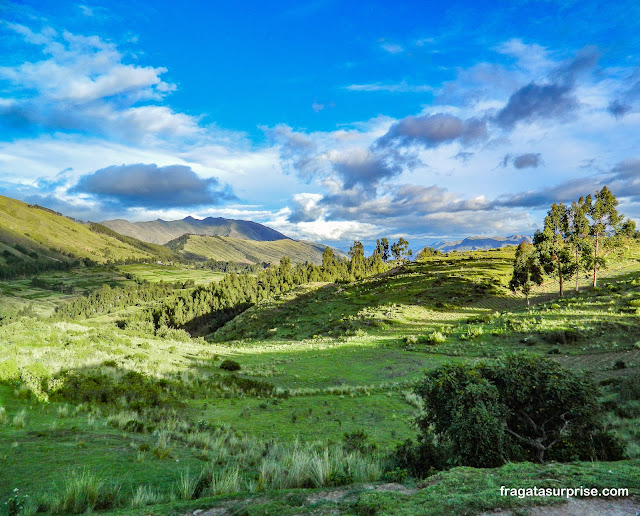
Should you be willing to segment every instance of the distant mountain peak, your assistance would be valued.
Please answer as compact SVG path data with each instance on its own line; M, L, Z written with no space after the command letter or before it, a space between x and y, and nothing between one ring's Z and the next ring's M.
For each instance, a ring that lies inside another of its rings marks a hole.
M160 219L154 221L138 222L131 222L121 219L103 221L102 224L121 234L129 236L151 243L164 244L185 234L191 234L205 236L213 236L218 235L247 240L266 241L289 239L287 236L273 229L256 222L216 217L210 217L199 219L192 216L188 216L183 219L167 221Z
M517 245L523 241L531 242L531 237L523 235L518 235L514 234L506 237L500 236L470 236L460 240L454 241L444 241L435 243L432 247L442 252L481 250L485 249L498 248L511 245Z

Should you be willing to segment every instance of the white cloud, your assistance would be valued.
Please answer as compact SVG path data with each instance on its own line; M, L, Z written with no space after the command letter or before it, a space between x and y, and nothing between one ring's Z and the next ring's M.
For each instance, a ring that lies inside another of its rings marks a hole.
M435 90L432 86L424 84L410 84L405 81L401 81L400 83L382 83L380 82L364 84L353 84L346 86L346 90L366 92L376 92L405 93L415 93L432 92Z
M396 54L400 53L404 51L404 47L401 45L396 43L388 42L384 42L379 46L385 51L392 54Z
M9 123L43 127L50 130L79 131L136 141L167 136L194 136L202 134L198 118L175 112L166 106L156 104L175 89L175 85L161 79L167 68L126 64L123 56L113 43L106 42L97 36L83 36L65 32L61 34L50 28L37 33L22 25L9 24L10 28L23 36L26 42L42 47L47 58L34 62L28 62L12 67L0 67L0 78L10 85L11 97L3 99L1 114Z

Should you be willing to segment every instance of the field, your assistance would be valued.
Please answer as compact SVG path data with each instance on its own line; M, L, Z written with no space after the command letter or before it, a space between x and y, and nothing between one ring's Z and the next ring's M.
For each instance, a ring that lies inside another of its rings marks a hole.
M581 292L556 297L554 281L548 281L533 294L531 307L507 289L514 249L454 254L396 268L378 276L347 284L312 283L253 306L209 336L193 338L182 330L152 331L142 326L119 328L115 320L144 307L128 307L105 316L70 321L50 318L54 307L105 283L115 286L133 284L124 273L148 280L209 282L218 275L194 269L144 265L39 275L49 284L64 283L75 288L65 293L34 287L26 280L3 282L2 306L22 307L0 325L0 501L8 500L17 487L19 496L27 495L24 512L83 513L93 491L96 509L115 514L182 514L201 508L220 508L240 514L475 514L495 508L519 509L537 503L563 503L558 499L539 500L499 497L499 486L555 486L628 487L640 495L640 400L621 397L619 387L640 373L640 267L635 247L612 263L597 289L587 288L588 278L581 279ZM592 373L601 386L608 426L624 441L628 460L613 463L509 464L497 469L453 468L423 480L407 478L386 459L394 447L417 434L411 419L422 409L411 388L428 370L452 361L469 362L499 357L514 351L525 351L554 359L580 373ZM220 368L226 358L241 364L235 373ZM74 389L65 389L61 377L72 378Z
M185 282L191 280L197 285L204 285L221 279L225 274L213 271L192 267L189 268L185 266L181 267L168 265L140 264L126 265L118 266L118 270L132 275L142 280L152 282L164 281L167 282L176 282L180 281Z

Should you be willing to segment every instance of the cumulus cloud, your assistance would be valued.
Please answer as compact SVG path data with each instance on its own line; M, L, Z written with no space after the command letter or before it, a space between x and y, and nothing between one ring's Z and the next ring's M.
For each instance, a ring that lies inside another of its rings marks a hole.
M495 121L498 125L506 129L511 129L519 122L534 122L540 120L554 118L565 118L578 109L578 102L569 85L561 84L547 84L543 85L531 83L516 91L509 99L506 105L497 114Z
M554 202L564 202L568 203L579 198L596 192L606 185L619 199L640 200L640 159L630 158L618 163L606 173L580 178L568 180L555 185L542 188L508 195L500 196L490 203L491 207L547 208Z
M441 113L431 115L413 116L407 117L394 124L385 135L376 142L377 147L384 147L394 145L404 146L418 144L428 148L432 148L442 144L460 141L467 144L487 138L487 129L485 120L473 119L463 120L453 115Z
M345 188L350 189L357 185L364 187L371 187L386 179L399 175L403 171L404 159L396 153L384 154L366 149L357 148L346 151L338 152L334 151L327 153L335 171L342 180Z
M38 33L22 25L7 24L7 26L22 36L27 43L41 47L45 58L35 62L28 62L12 67L0 67L0 81L4 82L11 96L0 101L0 124L15 128L67 131L85 131L90 133L136 141L152 136L193 136L201 132L197 119L158 104L175 89L175 85L160 79L168 70L162 67L139 66L125 63L124 58L114 44L106 42L97 36L87 37L66 32L60 33L50 28Z
M132 165L111 166L81 177L72 192L92 194L99 199L126 207L145 207L150 208L211 205L236 198L228 187L220 189L220 184L216 178L201 179L189 166L175 165L160 167L154 164L130 164Z
M527 153L515 156L510 154L506 154L502 162L502 166L505 167L512 163L514 167L518 169L529 168L537 168L543 164L541 153Z
M315 221L323 217L326 211L323 207L319 206L319 201L322 199L322 195L309 193L302 193L293 195L293 208L288 218L288 221L294 223Z
M512 129L520 122L526 122L530 123L550 119L558 119L565 120L578 109L579 103L575 93L576 80L583 74L594 67L598 59L598 53L593 47L587 47L578 53L574 59L560 65L549 74L550 82L543 84L532 82L520 88L511 95L507 103L497 114L494 120L498 125L505 129Z
M294 131L289 126L277 126L267 130L267 134L280 146L280 159L284 169L297 175L307 181L315 180L323 181L328 178L339 179L341 189L349 190L357 187L370 196L375 190L379 183L400 175L405 167L413 169L419 162L414 154L393 148L382 148L375 146L364 146L352 142L341 132L337 132L321 139Z
M325 176L328 171L329 164L323 156L319 146L308 136L302 133L294 131L289 127L285 125L279 125L273 128L266 129L267 135L276 143L280 145L280 160L285 171L289 173L294 173L306 181L316 178Z
M615 118L620 119L627 115L630 112L637 108L637 103L640 98L640 69L636 69L623 82L625 86L618 91L617 97L610 102L608 106L608 110Z

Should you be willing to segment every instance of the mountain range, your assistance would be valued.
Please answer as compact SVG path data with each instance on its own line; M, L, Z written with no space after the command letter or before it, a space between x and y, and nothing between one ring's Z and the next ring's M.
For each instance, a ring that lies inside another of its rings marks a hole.
M321 263L325 246L317 243L293 240L275 230L254 222L220 218L196 219L190 216L182 220L133 223L120 219L103 223L84 223L44 207L0 195L0 277L7 278L67 267L78 259L97 263L133 261L137 260L166 262L190 260L201 261L210 260L249 263L277 263L284 256L290 257L293 262L306 262ZM345 256L341 251L334 249L334 254Z
M286 235L256 222L242 220L208 217L204 219L199 219L189 216L181 220L166 221L161 219L144 222L132 222L122 219L107 220L100 223L121 234L133 237L146 242L162 245L185 234L190 234L208 236L220 236L238 239L243 239L261 241L271 241L289 239Z
M431 247L444 253L452 251L461 251L482 250L496 248L512 245L518 245L521 241L532 242L531 237L522 235L512 235L507 237L495 236L491 237L479 236L468 237L457 241L443 241L434 243Z

